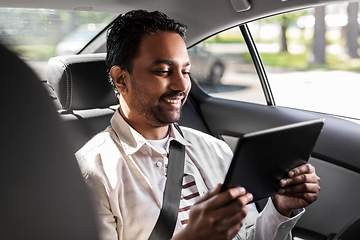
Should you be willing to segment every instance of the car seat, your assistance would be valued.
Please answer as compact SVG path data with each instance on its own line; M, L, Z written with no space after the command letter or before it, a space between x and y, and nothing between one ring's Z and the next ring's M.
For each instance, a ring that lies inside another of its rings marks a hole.
M96 240L98 236L95 217L88 190L74 156L72 147L69 143L64 127L48 94L40 81L29 67L14 54L0 45L0 54L2 58L0 65L1 87L0 92L2 114L1 121L0 179L1 184L0 193L0 235L2 240L18 239L55 240L73 239Z
M105 54L87 54L85 55L76 55L56 57L52 58L48 61L47 72L47 79L51 87L53 88L62 108L59 112L61 118L64 122L68 132L71 134L71 140L73 145L76 150L80 148L96 134L103 130L110 124L110 120L117 107L118 102L113 90L107 78L105 59Z
M332 240L352 240L359 239L360 235L360 214L355 217L349 222L336 234Z

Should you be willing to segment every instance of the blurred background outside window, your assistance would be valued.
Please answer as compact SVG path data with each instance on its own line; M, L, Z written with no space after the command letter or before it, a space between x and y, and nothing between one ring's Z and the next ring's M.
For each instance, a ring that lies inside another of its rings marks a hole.
M359 8L358 3L342 3L321 7L314 8L288 13L259 20L248 24L265 67L276 105L336 115L342 117L360 119L360 96L357 92L360 88L359 29ZM201 82L203 89L214 96L237 100L266 104L259 81L254 69L250 55L238 28L234 28L217 35L207 40L199 46L205 51L217 56L224 64L223 77L215 84Z
M104 13L85 11L76 11L37 9L5 8L0 8L0 41L12 50L19 54L38 74L41 79L45 79L46 65L49 58L59 55L74 54L78 53L84 46L119 14Z

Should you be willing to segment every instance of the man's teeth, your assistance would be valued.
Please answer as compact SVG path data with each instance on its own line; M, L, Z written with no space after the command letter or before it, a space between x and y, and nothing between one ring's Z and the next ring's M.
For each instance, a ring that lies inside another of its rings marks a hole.
M175 100L165 99L166 102L173 103L179 103L182 101L180 100Z

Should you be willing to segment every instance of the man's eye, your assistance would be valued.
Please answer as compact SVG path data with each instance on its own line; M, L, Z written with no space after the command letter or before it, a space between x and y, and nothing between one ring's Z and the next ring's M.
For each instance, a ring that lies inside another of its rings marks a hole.
M160 76L169 75L170 71L154 71L155 74Z

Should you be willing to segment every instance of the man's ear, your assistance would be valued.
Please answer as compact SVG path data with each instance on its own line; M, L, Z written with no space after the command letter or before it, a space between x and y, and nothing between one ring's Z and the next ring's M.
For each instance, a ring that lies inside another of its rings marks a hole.
M128 82L128 78L127 80L128 75L128 71L126 70L121 69L121 67L116 65L112 67L110 71L110 76L112 79L115 85L115 86L120 94L124 94L127 92Z

